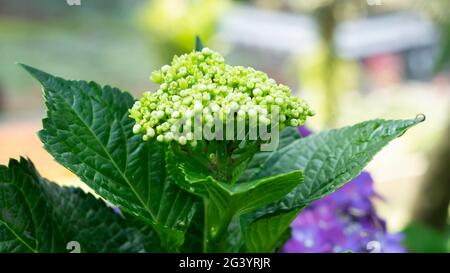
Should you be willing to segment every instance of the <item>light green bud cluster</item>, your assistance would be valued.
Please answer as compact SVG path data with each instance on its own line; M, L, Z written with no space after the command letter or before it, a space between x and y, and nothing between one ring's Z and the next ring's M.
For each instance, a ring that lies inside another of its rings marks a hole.
M132 131L137 134L143 134L144 141L154 136L159 141L169 142L174 140L183 145L189 142L195 144L194 135L190 132L183 131L182 126L191 128L194 115L201 114L202 125L213 127L216 118L226 122L227 116L231 113L240 121L256 120L261 123L268 125L271 123L272 111L277 105L279 121L279 128L303 125L307 117L314 114L304 101L293 95L287 86L277 83L263 72L247 67L227 65L220 54L205 47L202 51L196 51L173 58L171 65L166 65L151 74L151 80L161 86L156 92L145 92L142 98L136 102L130 111L130 117L137 121Z

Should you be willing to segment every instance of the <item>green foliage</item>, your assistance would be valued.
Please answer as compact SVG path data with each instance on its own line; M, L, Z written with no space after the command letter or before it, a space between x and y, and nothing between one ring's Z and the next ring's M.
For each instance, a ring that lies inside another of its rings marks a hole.
M192 49L193 44L192 39L195 35L199 35L206 42L211 41L216 31L217 24L221 15L226 11L231 1L227 0L186 0L174 2L163 0L151 0L140 9L138 18L142 29L146 32L150 44L155 44L161 59L165 61L170 60L174 53L183 53Z
M123 217L116 213L102 201L95 198L92 194L88 194L79 189L59 186L42 178L35 169L31 161L21 158L19 162L11 159L8 166L0 166L0 225L0 252L66 252L67 243L74 241L79 243L83 252L128 252L161 251L160 242L154 231L148 226L128 215Z
M102 197L124 210L140 218L153 227L163 240L168 250L176 250L183 242L183 234L192 216L195 198L175 185L167 175L164 167L165 146L154 142L142 142L140 137L134 136L131 129L134 123L128 118L128 109L132 106L133 100L129 94L108 86L102 87L92 82L68 81L54 77L25 65L26 70L40 81L44 88L44 95L48 111L43 123L44 129L38 133L44 145L57 161L77 175Z
M305 183L299 186L282 200L278 204L288 205L290 207L301 207L334 191L358 175L374 156L378 152L392 140L402 135L411 127L422 121L420 117L409 120L376 120L368 121L344 128L322 132L306 138L298 139L273 153L267 154L265 160L254 169L250 169L254 174L247 179L253 179L275 175L294 170L305 170Z
M319 133L306 138L299 138L271 153L265 153L257 158L259 164L251 164L247 171L251 174L246 176L247 179L258 179L288 172L294 170L304 170L304 183L300 184L278 201L258 209L244 216L244 220L251 223L247 229L254 229L263 218L267 229L280 229L280 222L284 221L292 215L296 215L308 204L324 196L333 192L358 175L373 157L380 150L392 140L402 135L409 128L422 121L421 117L411 120L400 120L394 121L376 120L360 123L353 126ZM290 221L285 221L284 230L288 229ZM265 239L261 239L260 243L265 243Z
M439 231L420 223L412 223L407 226L403 232L405 235L405 245L410 252L417 253L450 253L450 230L447 226L447 229L443 231Z
M72 241L79 242L82 252L178 252L274 252L290 237L289 225L307 204L334 191L359 174L376 153L394 139L424 119L398 120L374 120L335 130L327 131L301 139L296 128L286 128L281 132L280 145L273 152L257 152L255 143L238 143L234 141L200 141L196 147L171 143L158 142L153 138L143 142L142 137L133 133L134 121L127 116L135 101L128 93L108 86L101 86L93 82L64 80L28 66L22 65L43 87L47 113L39 136L48 152L61 164L73 172L97 194L109 203L120 208L122 215L116 213L102 201L77 189L58 186L40 177L29 160L22 159L0 167L0 252L67 252L67 244ZM211 159L209 155L212 150L215 156Z

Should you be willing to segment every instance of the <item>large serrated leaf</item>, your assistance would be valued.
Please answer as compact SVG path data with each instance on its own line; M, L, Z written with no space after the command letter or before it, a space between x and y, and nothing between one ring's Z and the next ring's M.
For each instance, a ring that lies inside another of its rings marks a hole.
M78 189L66 187L60 187L40 177L31 162L21 158L20 161L10 160L9 166L0 166L0 252L70 252L67 248L68 243L73 241L79 243L81 252L140 252L161 251L160 242L155 232L148 226L128 215L124 218L115 212L102 201Z
M58 162L76 174L98 194L122 209L139 217L155 228L167 249L175 251L183 243L185 231L193 214L194 196L181 189L167 178L165 167L165 145L153 141L143 142L140 136L133 134L132 129L134 123L128 116L128 110L133 104L134 100L128 93L108 86L102 87L93 82L65 80L22 64L25 69L43 85L48 117L43 120L44 128L39 134L44 146Z
M294 170L304 170L305 182L294 189L283 201L288 207L303 206L334 191L358 175L374 156L378 152L392 140L402 135L411 127L424 120L420 118L408 120L375 120L363 122L356 125L323 132L297 140L270 155L252 178L258 178L276 175Z
M245 222L250 223L244 233L248 235L254 230L258 228L260 222L264 221L269 229L280 226L279 219L284 212L293 210L298 212L309 203L333 192L358 175L374 156L378 152L392 140L402 135L410 128L424 119L420 117L410 120L374 120L339 129L327 131L304 138L298 139L286 146L269 154L265 153L258 158L259 166L253 163L254 167L251 171L250 179L254 179L276 175L294 170L304 170L305 181L280 200L241 217ZM252 238L247 237L246 245L251 249L255 249L258 247ZM285 221L285 229L289 229L289 224Z

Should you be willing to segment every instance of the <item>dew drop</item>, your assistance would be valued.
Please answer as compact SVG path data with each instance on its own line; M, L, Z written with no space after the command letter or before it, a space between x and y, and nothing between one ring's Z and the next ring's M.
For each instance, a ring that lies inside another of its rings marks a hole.
M422 113L421 113L417 115L415 119L417 122L422 122L426 120L426 116Z

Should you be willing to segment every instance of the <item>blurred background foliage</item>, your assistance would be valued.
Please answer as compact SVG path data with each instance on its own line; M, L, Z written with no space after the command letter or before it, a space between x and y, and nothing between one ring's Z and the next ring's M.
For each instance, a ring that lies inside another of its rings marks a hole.
M159 51L164 62L169 62L174 54L181 54L191 51L193 47L193 39L196 35L200 36L205 43L209 44L210 40L213 36L217 27L219 17L226 9L228 2L227 0L156 0L148 1L147 5L143 7L139 14L140 23L143 30L148 38L148 42L152 44L153 48Z
M152 70L168 62L171 56L192 50L195 35L199 34L206 45L224 54L232 64L251 66L265 71L278 81L290 86L296 94L308 100L317 114L307 125L315 131L342 126L373 118L408 118L420 113L426 114L428 121L383 151L367 168L374 178L376 190L385 200L374 200L377 210L387 221L387 228L395 232L405 230L405 245L412 251L444 252L449 250L449 224L450 174L448 170L450 159L450 111L450 20L448 16L450 1L444 0L214 0L81 0L81 6L69 6L64 0L0 0L0 163L5 164L9 157L28 156L36 162L43 175L65 184L80 185L73 175L56 164L42 148L36 136L44 110L39 86L16 66L14 62L23 62L67 78L88 79L117 86L139 96L143 91L157 88L148 79Z

